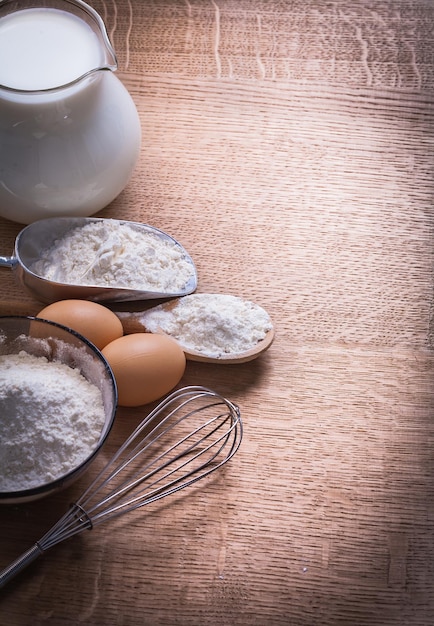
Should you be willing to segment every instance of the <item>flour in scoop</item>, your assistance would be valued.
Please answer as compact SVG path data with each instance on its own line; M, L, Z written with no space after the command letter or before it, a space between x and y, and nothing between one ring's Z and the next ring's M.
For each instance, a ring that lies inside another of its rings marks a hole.
M31 270L43 278L61 283L104 287L132 289L165 293L177 293L182 291L192 276L193 270L192 264L181 246L169 239L163 238L152 232L137 229L132 225L114 220L101 220L71 229L50 248L41 252L41 258L32 265Z
M8 492L37 487L59 478L72 470L89 456L97 446L105 420L105 414L101 392L96 386L86 380L78 370L56 361L48 361L44 356L35 356L22 351L18 354L0 355L0 491Z
M149 332L158 332L159 329L177 340L184 348L216 358L230 354L239 354L253 348L259 342L264 339L268 331L272 330L272 322L267 312L259 305L239 297L226 294L193 294L178 299L175 307L169 309L164 305L160 305L141 314L140 321Z

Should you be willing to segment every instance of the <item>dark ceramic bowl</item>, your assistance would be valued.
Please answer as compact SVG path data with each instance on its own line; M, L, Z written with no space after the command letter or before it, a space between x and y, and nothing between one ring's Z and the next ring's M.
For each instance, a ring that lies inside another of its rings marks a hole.
M101 391L104 408L104 416L98 441L94 449L80 463L65 474L50 482L14 491L0 491L0 503L18 503L30 501L47 496L68 486L86 471L102 449L113 425L117 406L117 390L115 380L110 367L101 353L93 344L73 330L56 323L32 317L16 316L0 317L0 355L15 354L23 350L32 355L45 357L50 361L59 361L73 368L78 368L81 374ZM3 453L0 446L0 458Z

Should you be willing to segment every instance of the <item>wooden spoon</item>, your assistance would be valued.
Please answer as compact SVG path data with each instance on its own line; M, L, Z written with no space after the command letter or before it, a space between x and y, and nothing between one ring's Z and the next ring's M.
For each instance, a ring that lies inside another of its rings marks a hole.
M270 347L274 339L275 333L272 327L266 334L264 338L251 348L240 353L225 353L220 356L209 355L201 351L196 351L188 347L183 345L181 337L173 337L181 346L188 360L208 363L231 364L238 364L248 362L255 359ZM139 332L151 332L170 335L160 328L150 331L146 326L145 320L141 319L142 315L152 309L147 309L147 311L137 312L122 312L114 311L121 321L125 335ZM170 312L178 303L180 299L177 298L159 305L165 311Z

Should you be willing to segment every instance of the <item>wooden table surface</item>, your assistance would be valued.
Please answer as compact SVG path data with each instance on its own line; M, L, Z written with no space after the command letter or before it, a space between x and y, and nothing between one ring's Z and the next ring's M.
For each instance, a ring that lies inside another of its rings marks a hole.
M92 4L104 19L119 57L119 75L139 109L143 134L141 156L127 189L99 215L144 221L167 231L183 243L197 263L200 292L232 293L256 301L269 311L276 327L276 340L268 352L253 363L227 366L189 363L182 383L210 386L240 404L246 432L239 453L219 476L163 504L148 507L61 544L34 563L0 594L0 623L9 625L188 626L417 626L434 624L434 365L433 286L434 264L434 4L429 0L94 0ZM33 504L0 508L0 560L4 566L41 536L81 491L90 477L84 477L66 492ZM9 269L1 269L0 313L37 313L42 306L16 285ZM119 408L110 446L114 448L148 410ZM0 253L9 254L21 225L0 219Z

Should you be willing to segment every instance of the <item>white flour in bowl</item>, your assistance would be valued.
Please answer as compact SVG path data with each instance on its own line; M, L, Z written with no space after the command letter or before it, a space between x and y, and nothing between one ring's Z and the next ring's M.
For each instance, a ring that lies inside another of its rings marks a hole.
M132 225L108 219L90 223L70 230L49 249L41 251L41 258L32 265L31 270L43 278L61 283L132 289L165 293L177 293L182 291L194 273L192 263L181 246L169 239L163 238L152 232L137 229Z
M60 477L69 472L86 459L96 447L105 421L105 415L101 392L97 387L85 379L79 371L59 362L49 361L44 356L34 356L22 351L18 354L0 355L0 491L5 492L37 487Z

